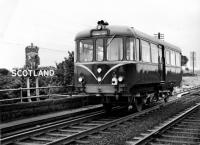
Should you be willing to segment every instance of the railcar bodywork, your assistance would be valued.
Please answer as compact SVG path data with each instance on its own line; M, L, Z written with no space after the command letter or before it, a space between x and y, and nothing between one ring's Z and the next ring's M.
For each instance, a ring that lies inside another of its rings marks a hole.
M143 105L162 98L166 101L171 94L174 87L180 85L182 80L181 61L181 51L178 47L163 41L157 39L139 31L132 27L122 26L108 26L104 21L99 21L97 27L93 29L91 29L78 33L75 39L76 44L75 59L75 67L74 71L75 77L75 85L80 92L101 96L104 106L108 111L114 103L124 103L131 107L135 104L137 110L141 110Z

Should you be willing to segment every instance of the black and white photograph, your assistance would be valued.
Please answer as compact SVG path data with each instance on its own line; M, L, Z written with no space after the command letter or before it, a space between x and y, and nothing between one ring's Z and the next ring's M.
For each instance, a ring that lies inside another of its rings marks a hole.
M195 0L0 0L0 145L200 145L200 0Z

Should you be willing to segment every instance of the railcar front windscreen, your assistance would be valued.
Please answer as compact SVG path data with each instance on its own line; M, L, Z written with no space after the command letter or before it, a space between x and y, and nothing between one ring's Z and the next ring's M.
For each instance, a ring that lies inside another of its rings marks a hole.
M112 39L114 38L109 38L107 42L108 42L107 45L107 60L111 61L122 60L123 56L123 42L122 38L116 38Z
M103 46L103 39L97 39L96 42L96 60L99 61L103 61L103 56L104 52L102 51L104 51Z
M93 40L81 40L79 44L79 50L80 58L80 62L88 62L93 60Z

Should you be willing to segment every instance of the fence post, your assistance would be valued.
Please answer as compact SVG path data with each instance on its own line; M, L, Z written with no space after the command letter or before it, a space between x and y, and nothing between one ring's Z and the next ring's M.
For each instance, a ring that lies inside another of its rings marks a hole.
M30 80L28 76L27 79L27 97L30 97ZM28 98L28 102L32 102L31 98Z
M20 99L22 104L23 101L22 96L23 98L22 94L23 96L22 87L20 87Z
M36 100L39 101L40 101L39 94L39 80L37 76L36 79L36 96L37 96Z

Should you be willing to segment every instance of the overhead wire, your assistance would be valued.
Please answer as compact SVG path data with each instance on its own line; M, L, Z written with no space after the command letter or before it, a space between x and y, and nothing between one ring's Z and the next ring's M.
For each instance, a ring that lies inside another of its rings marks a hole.
M62 49L54 49L41 46L37 46L41 49L44 49L52 51L60 52L64 53L62 52L67 52L67 48L66 50ZM12 45L16 45L26 47L29 46L21 43L11 42L6 41L2 41L3 43L7 43ZM73 47L71 46L67 45L69 46L67 47ZM0 40L0 42L1 42L1 41Z

